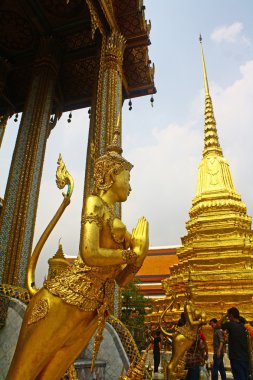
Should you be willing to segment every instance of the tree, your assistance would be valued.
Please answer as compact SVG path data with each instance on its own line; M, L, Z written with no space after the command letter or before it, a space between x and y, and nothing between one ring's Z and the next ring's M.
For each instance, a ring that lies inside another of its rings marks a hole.
M145 307L150 306L150 302L149 299L144 297L140 292L138 285L141 282L137 279L133 279L122 292L122 315L121 320L127 327L130 331L135 340L139 350L146 348L146 343L144 337L145 327L144 323L145 315Z

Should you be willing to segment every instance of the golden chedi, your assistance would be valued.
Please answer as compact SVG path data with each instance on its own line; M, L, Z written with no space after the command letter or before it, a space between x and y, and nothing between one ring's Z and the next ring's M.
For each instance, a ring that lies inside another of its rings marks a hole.
M171 276L163 282L167 296L172 288L177 294L177 299L173 306L166 316L167 321L178 319L183 310L185 287L190 269L193 286L193 299L195 304L207 313L207 320L212 317L218 318L232 306L236 306L247 320L253 320L253 305L252 301L253 291L253 233L251 229L251 217L247 215L246 206L242 201L234 186L229 165L222 152L219 142L214 115L211 97L209 91L203 50L201 42L201 52L205 89L205 122L203 155L198 169L197 190L192 202L192 207L189 212L190 218L186 224L187 234L182 240L182 245L177 251L179 263L170 268ZM161 311L168 301L159 301L157 314L161 314Z
M193 287L190 275L187 286L186 299L184 305L184 324L178 324L173 326L173 332L170 332L163 328L163 323L164 317L176 300L176 294L171 290L171 299L167 306L161 315L160 324L161 329L165 337L169 337L172 341L172 354L169 362L164 361L164 380L180 380L185 378L187 374L187 370L185 370L186 358L187 352L195 341L198 335L199 328L206 324L206 313L195 306L192 300L192 293Z

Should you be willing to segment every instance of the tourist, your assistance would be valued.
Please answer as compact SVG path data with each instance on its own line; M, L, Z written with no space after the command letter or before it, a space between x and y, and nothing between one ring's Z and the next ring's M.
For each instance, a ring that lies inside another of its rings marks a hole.
M200 376L200 367L204 366L205 362L208 358L208 349L206 341L206 337L201 329L199 329L197 336L197 338L190 348L187 352L186 357L186 369L188 369L186 380L199 380Z
M222 329L221 330L217 320L217 319L214 318L210 320L209 325L212 327L213 331L213 357L212 376L212 380L218 380L218 372L220 372L221 380L226 380L226 373L225 371L223 359L224 355L224 348L225 342L224 333Z
M236 307L231 307L233 308L228 309L227 313L223 316L219 322L222 330L227 330L229 335L228 338L228 347L231 369L233 376L234 380L249 380L249 358L248 353L247 334L244 325L246 321L242 316L241 318L239 311Z
M161 343L161 339L160 334L161 334L160 330L157 330L156 333L156 335L153 341L153 348L154 366L154 373L157 373L158 371L159 366L160 362Z

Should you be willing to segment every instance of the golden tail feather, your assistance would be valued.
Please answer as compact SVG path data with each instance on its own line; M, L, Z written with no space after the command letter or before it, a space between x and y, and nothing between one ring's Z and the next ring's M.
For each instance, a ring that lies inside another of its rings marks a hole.
M41 236L30 258L28 263L27 276L27 287L30 294L32 296L39 290L36 286L35 281L35 272L38 259L44 245L52 231L62 215L67 206L70 204L70 200L73 190L74 185L73 180L71 176L68 172L65 165L62 160L61 156L60 154L57 163L58 165L56 175L56 181L58 188L63 189L68 184L68 189L67 194L63 193L64 198L62 202L54 216Z
M162 313L160 319L160 325L161 331L162 331L164 335L169 336L167 337L172 338L173 334L173 332L169 332L164 329L162 325L163 319L166 313L173 304L176 298L176 294L177 293L171 292L172 294L172 298L170 302L166 308Z

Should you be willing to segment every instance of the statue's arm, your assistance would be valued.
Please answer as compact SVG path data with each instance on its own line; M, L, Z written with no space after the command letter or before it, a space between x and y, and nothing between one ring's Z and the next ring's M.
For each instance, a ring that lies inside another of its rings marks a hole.
M124 267L124 268L116 278L115 280L120 287L123 287L127 286L128 283L133 280L137 272L140 270L141 266L137 266L133 264L129 264Z
M192 309L190 305L186 305L185 307L186 313L186 317L187 317L189 322L191 326L195 326L200 325L201 320L201 316L198 320L194 320L193 317Z
M124 246L126 249L131 248L132 250L131 241L131 233L128 231L126 231L125 237Z
M82 259L87 265L92 266L102 266L124 264L125 260L123 257L123 250L119 249L115 249L105 248L100 247L100 233L102 229L102 219L104 211L104 207L99 197L91 195L88 198L86 202L85 213L82 219L81 231L80 246L80 254Z

